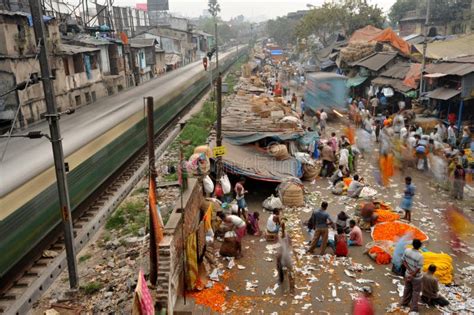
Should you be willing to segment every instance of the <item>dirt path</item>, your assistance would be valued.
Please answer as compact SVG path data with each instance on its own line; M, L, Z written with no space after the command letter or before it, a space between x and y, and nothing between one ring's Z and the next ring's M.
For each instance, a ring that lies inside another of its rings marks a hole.
M228 295L238 297L239 303L230 303L226 306L228 313L270 314L274 312L281 314L309 314L323 313L340 314L351 313L352 297L357 296L357 289L365 285L346 275L344 270L348 270L353 263L374 267L374 269L355 272L357 279L365 279L375 281L370 285L374 288L373 301L377 314L383 313L390 304L400 301L396 283L399 279L391 274L390 269L391 265L378 265L363 253L364 247L350 247L349 252L350 258L344 259L328 255L320 257L304 254L309 239L302 223L308 219L313 206L318 206L323 199L329 202L329 213L333 219L343 209L351 217L358 201L331 194L328 179L317 179L314 184L306 182L306 187L312 200L305 209L284 209L284 215L288 220L289 231L292 236L295 250L300 258L297 264L296 283L297 290L294 295L289 294L287 282L281 286L275 287L278 282L276 275L275 260L272 243L265 242L261 237L246 236L243 241L244 257L235 262L240 265L245 266L245 270L239 270L235 267L229 271L231 275L226 282L227 287L237 292ZM474 264L473 256L454 254L448 242L447 227L442 217L442 211L451 200L447 193L436 188L428 176L410 168L406 173L412 176L417 189L414 201L413 224L422 229L431 238L427 246L431 252L448 252L453 258L455 266L455 278L457 283L461 283L467 279L461 279L458 269ZM373 174L376 163L376 151L372 156L367 156L359 162L358 173L363 176L370 185L378 191L377 197L395 207L399 205L404 186L402 174L397 174L386 189L376 185ZM260 211L261 215L260 225L263 231L269 213L262 211L261 202L271 193L270 189L254 191L248 201L250 211ZM330 124L329 132L333 130L340 134L345 121ZM438 314L439 310L420 307L420 314ZM473 212L467 209L468 201L457 205L465 209L469 216L473 217ZM246 284L249 280L258 286L252 291L246 289ZM372 240L368 232L364 232L364 245ZM328 247L326 254L333 253ZM268 288L275 289L273 294Z

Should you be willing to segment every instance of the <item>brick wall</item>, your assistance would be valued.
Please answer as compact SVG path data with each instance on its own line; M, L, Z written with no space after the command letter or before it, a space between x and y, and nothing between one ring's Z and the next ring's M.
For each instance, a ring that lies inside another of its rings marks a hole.
M178 203L175 207L165 227L165 235L158 249L158 271L157 300L161 302L168 310L168 314L173 314L174 306L177 300L178 296L182 295L183 289L183 259L184 255L183 240L183 214L180 210L180 203L178 199ZM196 179L189 179L189 184L188 189L183 193L184 215L184 238L186 239L189 234L195 232L198 227L200 219L200 206L203 199L202 187Z

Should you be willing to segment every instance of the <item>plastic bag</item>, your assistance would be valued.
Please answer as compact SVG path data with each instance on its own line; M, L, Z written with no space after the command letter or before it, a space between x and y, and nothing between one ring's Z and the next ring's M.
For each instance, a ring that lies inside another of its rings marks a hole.
M227 175L226 174L222 176L220 182L222 186L222 190L224 194L229 194L231 191L231 184L229 179Z
M275 197L273 194L264 200L262 204L263 208L270 210L279 209L283 208L282 202L281 201L279 197Z
M419 170L423 170L424 168L424 160L422 159L418 159L417 165L417 169Z
M204 189L207 194L212 194L214 190L214 184L209 176L208 175L204 178L203 183Z

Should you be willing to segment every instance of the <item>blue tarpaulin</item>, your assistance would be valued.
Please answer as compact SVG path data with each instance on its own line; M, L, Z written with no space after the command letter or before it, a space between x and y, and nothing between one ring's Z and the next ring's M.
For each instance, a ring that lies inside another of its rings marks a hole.
M271 50L271 54L272 56L279 55L283 55L283 51L281 50Z
M272 133L264 133L266 132L245 133L241 132L237 133L227 132L225 134L226 141L234 145L242 145L246 144L253 143L262 139L268 138L278 142L292 140L296 140L302 136L299 132L285 133L277 133L279 134Z
M48 16L44 16L43 14L43 21L44 23L48 23L50 20L54 19L54 17ZM28 15L27 18L28 18L28 22L29 26L33 26L32 16L30 15Z

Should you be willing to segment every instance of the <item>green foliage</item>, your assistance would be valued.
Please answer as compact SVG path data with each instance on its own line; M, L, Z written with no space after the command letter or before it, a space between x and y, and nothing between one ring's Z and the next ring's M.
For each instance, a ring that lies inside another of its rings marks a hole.
M471 9L471 0L431 0L430 5L430 21L445 23L451 22L456 20L462 18L463 11ZM417 10L419 16L424 17L426 16L427 4L427 0L397 0L392 6L388 15L391 23L395 25L403 18L408 11Z
M218 29L218 38L219 46L230 41L230 39L237 37L238 28L232 27L227 23L218 18L217 17L218 26L217 31ZM215 35L215 20L211 16L207 18L200 18L197 22L197 28L205 32L210 34Z
M296 33L295 33L298 22L288 18L284 17L279 17L274 20L269 20L266 26L267 34L279 44L285 46L290 43L296 42Z
M300 37L307 37L311 35L316 35L324 45L327 39L336 32L341 32L349 36L356 30L370 24L376 27L382 28L385 21L382 9L375 5L371 5L365 0L339 0L341 1L327 2L321 6L311 10L300 22L297 27L297 35Z
M216 120L215 103L210 101L206 101L203 106L202 110L190 119L188 121L176 141L179 143L181 141L187 140L191 141L191 144L184 147L183 151L185 160L189 158L193 153L196 146L202 145L206 143L209 133L209 131Z
M84 262L91 258L92 256L89 254L85 254L87 255L84 255L79 258L79 262Z
M208 3L208 10L210 14L214 17L216 17L221 10L220 7L219 2L218 4L217 0L209 0Z
M177 173L170 173L172 174L167 174L163 176L163 181L167 182L171 182L176 181L178 180L178 176Z
M411 11L417 9L417 6L420 1L418 0L397 0L392 6L388 14L389 19L391 23L391 24L395 26L404 16L408 11Z
M87 295L92 295L102 289L103 285L101 282L93 281L92 281L80 287L83 292Z
M113 214L108 220L105 226L107 230L121 230L124 235L129 234L138 235L138 230L145 225L148 213L146 210L145 204L143 200L137 200L135 201L129 201L122 204Z

